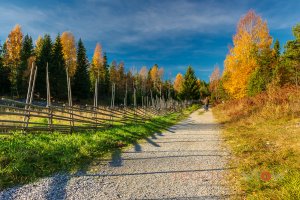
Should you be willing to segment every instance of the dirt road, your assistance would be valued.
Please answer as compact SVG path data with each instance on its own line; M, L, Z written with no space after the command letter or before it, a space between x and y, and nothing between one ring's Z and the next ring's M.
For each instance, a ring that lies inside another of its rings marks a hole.
M231 170L226 167L226 163L229 157L229 153L221 147L222 141L218 125L215 121L211 112L207 112L201 115L196 111L190 115L187 119L161 133L158 133L140 143L122 152L117 151L112 155L112 159L104 161L97 165L87 172L81 172L74 175L57 175L53 177L45 178L35 183L26 185L19 188L14 188L0 193L0 198L9 199L121 199L226 199L230 197L229 187L224 178L225 173Z

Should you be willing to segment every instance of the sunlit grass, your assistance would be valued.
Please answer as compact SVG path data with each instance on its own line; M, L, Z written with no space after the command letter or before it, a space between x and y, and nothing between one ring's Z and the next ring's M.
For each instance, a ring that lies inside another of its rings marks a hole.
M300 199L300 136L299 113L300 107L298 100L300 91L291 93L287 92L285 96L278 96L283 100L275 103L270 100L260 101L260 104L254 104L255 100L249 100L242 102L237 102L217 106L214 110L215 116L224 124L223 129L223 136L232 151L234 156L231 162L232 167L237 167L232 173L230 179L236 186L240 192L244 193L247 199ZM261 176L263 172L271 173L271 179L266 181ZM272 95L267 98L272 98Z
M68 172L74 172L90 164L93 160L98 159L117 148L127 146L136 142L140 139L161 131L166 128L174 124L199 107L193 106L184 111L157 117L147 120L142 123L131 123L127 125L117 125L110 128L95 132L94 131L69 134L62 134L57 132L51 133L22 134L17 132L10 136L0 136L0 189L19 184L27 183L35 180L40 177L48 176L54 173L63 171Z

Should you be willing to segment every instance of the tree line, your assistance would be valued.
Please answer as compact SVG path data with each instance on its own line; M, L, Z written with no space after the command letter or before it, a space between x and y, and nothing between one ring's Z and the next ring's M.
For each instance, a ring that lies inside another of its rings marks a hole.
M250 10L245 16L241 17L237 25L236 33L233 37L233 46L229 48L229 51L224 62L224 70L222 76L220 73L220 69L216 66L210 77L210 83L209 88L213 99L217 101L227 99L238 99L247 96L253 96L267 90L270 86L279 87L291 85L299 86L300 64L300 23L293 27L292 31L295 38L289 41L285 44L283 53L281 53L279 40L275 40L273 44L273 39L270 34L267 24L263 19L252 10Z
M95 92L95 86L98 91L98 98L101 103L107 103L110 101L113 85L115 85L115 103L122 104L125 100L129 104L133 103L132 95L135 89L138 101L141 102L143 97L162 98L166 99L171 98L181 100L198 99L208 94L208 84L196 78L194 71L190 65L187 70L185 76L177 75L174 83L170 80L163 80L164 69L156 64L149 69L144 66L138 72L136 69L126 70L124 62L120 62L112 61L109 65L107 55L103 51L101 45L97 42L91 62L88 60L86 49L82 40L80 38L76 43L74 35L70 32L59 33L53 41L48 33L41 37L40 35L34 44L32 37L27 34L24 36L20 25L16 25L9 34L3 45L0 44L0 96L10 96L16 98L23 98L26 96L30 72L33 65L37 65L37 73L35 87L35 97L42 100L46 98L47 94L46 79L46 69L48 65L49 81L52 101L57 100L63 101L67 99L68 94L67 87L67 77L70 77L73 99L78 103L91 101Z

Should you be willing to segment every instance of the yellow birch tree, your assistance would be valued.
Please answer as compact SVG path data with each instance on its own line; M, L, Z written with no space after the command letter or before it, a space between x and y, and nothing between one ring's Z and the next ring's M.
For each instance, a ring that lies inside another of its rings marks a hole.
M181 93L183 88L182 89L184 79L183 78L182 74L180 73L179 72L176 76L174 83L174 89L178 94Z
M73 77L76 71L77 64L76 61L77 54L76 49L75 39L73 34L70 32L63 32L61 36L61 41L63 49L63 54L67 69L70 77Z
M229 51L224 62L224 67L225 67L223 76L224 77L224 86L225 90L229 93L231 97L236 98L241 98L247 95L247 85L251 74L258 66L257 58L257 54L264 51L266 49L270 48L272 41L267 25L267 22L262 20L262 18L256 14L253 10L250 10L245 16L241 18L237 26L237 32L233 39L233 47Z
M21 53L23 36L21 28L21 26L17 24L12 30L8 36L5 43L6 47L6 49L4 57L4 65L10 69L9 79L12 85L13 90L18 93L17 90L17 84L18 68L20 67L21 61Z

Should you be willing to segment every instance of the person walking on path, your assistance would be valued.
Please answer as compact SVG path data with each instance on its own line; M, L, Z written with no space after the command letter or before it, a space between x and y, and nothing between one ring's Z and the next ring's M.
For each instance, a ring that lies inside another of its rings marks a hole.
M205 111L208 111L209 105L209 99L207 96L204 100L204 107Z

